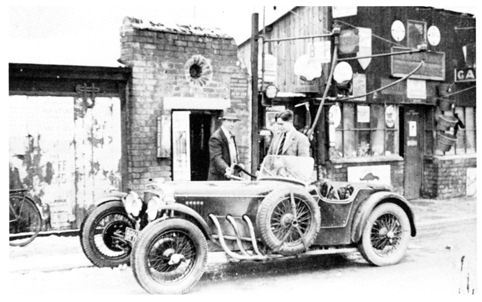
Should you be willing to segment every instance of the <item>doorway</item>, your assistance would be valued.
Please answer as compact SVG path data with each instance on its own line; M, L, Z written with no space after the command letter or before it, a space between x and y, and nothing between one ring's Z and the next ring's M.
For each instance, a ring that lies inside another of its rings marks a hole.
M191 110L193 111L172 111L172 118L173 157L173 180L192 180L196 181L203 180L207 180L209 165L209 138L214 131L219 125L218 117L219 113L215 111Z
M425 130L424 129L423 116L424 110L417 106L405 106L401 113L401 121L403 124L402 140L401 149L404 159L404 194L407 199L414 199L419 198L422 184L423 170L423 146Z
M190 156L191 164L191 180L207 180L209 165L209 139L216 126L216 115L209 111L192 111L190 115L190 138L191 152Z

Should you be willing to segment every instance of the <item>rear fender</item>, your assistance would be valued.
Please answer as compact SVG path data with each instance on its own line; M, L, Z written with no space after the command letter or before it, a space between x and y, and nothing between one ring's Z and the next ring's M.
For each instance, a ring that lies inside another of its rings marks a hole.
M363 230L367 222L369 216L375 207L383 203L391 202L401 207L405 212L408 216L411 228L411 235L413 238L416 234L416 229L414 221L414 214L412 209L410 205L406 199L400 195L393 192L383 191L374 193L359 205L356 212L352 223L352 227L351 238L352 242L357 243L361 238Z
M212 233L207 223L198 212L197 212L191 208L185 205L176 203L172 203L174 204L170 204L162 206L159 210L160 211L165 211L163 210L169 211L171 210L177 213L180 213L185 215L193 220L193 221L200 229L206 237L208 239L212 238L211 237Z

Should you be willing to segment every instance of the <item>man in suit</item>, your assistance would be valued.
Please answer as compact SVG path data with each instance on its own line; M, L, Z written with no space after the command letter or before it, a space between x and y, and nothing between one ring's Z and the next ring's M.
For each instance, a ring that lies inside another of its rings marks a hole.
M231 169L231 166L235 163L239 163L238 153L236 143L233 132L239 119L232 113L226 111L221 119L222 123L221 127L216 130L211 136L209 140L209 148L210 160L208 180L231 180L224 175L227 174L232 174L236 175L240 173L238 169Z
M276 119L276 123L279 131L275 133L268 150L268 155L279 155L302 156L310 156L310 144L308 138L300 132L295 129L293 123L293 112L290 110L286 110L278 115Z

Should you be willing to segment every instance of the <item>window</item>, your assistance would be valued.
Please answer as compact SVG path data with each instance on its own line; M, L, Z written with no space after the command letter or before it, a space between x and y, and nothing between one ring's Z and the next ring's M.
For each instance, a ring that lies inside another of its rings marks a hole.
M333 112L337 112L338 110L330 110L329 122L330 156L330 160L342 158L348 159L352 158L381 156L395 154L399 154L399 119L398 106L382 104L365 104L341 103L332 106L339 106L340 117L339 120Z
M476 135L475 120L476 120L474 107L456 107L455 112L459 118L465 126L465 129L459 128L456 135L457 139L455 145L448 151L444 153L446 154L456 155L463 154L471 154L476 153Z
M435 142L434 137L435 133L434 116L434 112L435 112L434 108L432 108L425 111L425 119L426 123L424 139L424 154L429 155L433 155L434 153Z
M408 40L407 38L408 47L413 48L417 48L418 45L422 44L426 44L426 23L421 21L417 21L409 20L407 25L408 29Z

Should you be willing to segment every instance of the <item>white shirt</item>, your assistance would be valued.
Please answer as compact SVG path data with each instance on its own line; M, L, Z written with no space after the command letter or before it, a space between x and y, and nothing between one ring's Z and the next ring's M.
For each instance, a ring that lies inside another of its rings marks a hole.
M230 157L231 164L236 163L237 163L237 152L235 142L233 138L233 136L228 130L221 126L221 128L225 135L228 141L228 142Z

